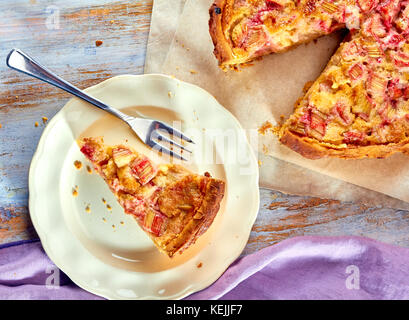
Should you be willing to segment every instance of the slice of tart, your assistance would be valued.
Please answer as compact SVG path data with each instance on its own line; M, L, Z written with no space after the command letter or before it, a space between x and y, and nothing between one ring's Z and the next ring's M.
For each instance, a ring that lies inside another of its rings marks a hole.
M359 0L356 4L354 0L216 0L210 9L210 19L209 23L210 33L215 47L214 54L222 67L238 65L270 53L283 52L297 45L307 42L345 27L352 28L358 28L360 21L368 12L360 8L359 4L367 0Z
M207 172L203 175L194 174L180 165L170 164L156 165L145 156L124 145L110 146L104 145L102 138L84 138L78 142L82 153L91 161L96 171L105 181L126 213L133 216L139 225L150 237L159 250L171 257L177 252L181 253L195 242L210 226L219 210L224 193L225 185L223 181L212 178Z

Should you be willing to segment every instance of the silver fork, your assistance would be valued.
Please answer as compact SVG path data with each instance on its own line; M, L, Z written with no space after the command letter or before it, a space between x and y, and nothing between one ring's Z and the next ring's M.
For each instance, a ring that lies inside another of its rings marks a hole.
M135 118L105 104L97 99L92 97L56 75L41 65L19 49L14 49L8 54L6 63L8 67L36 78L55 86L68 92L113 115L126 122L130 127L143 142L155 150L168 154L173 157L183 160L187 160L180 154L184 151L191 153L192 152L179 143L171 139L170 136L177 137L190 143L194 143L192 140L181 132L163 122L152 119L149 119L138 113L139 118ZM176 146L181 150L180 153L174 151L173 148ZM170 145L170 148L160 143L164 142ZM164 135L161 131L166 131L169 136Z

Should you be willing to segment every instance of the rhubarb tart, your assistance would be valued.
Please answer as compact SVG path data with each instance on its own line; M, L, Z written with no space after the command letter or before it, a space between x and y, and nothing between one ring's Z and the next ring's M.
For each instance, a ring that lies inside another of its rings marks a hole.
M300 44L342 28L350 29L349 33L333 56L324 70L302 98L297 101L294 112L279 130L279 138L282 143L307 158L316 159L324 157L356 158L382 158L397 152L409 153L409 2L398 0L240 0L216 0L210 10L210 31L215 47L214 53L222 67L236 65L273 52L281 52Z
M155 164L145 156L124 145L110 146L105 145L102 138L86 138L78 141L81 151L93 165L96 172L104 179L126 214L133 216L138 224L152 240L159 250L171 257L177 252L181 253L195 242L211 225L220 208L220 204L224 195L225 182L211 177L209 173L202 175L193 173L179 165L171 164Z

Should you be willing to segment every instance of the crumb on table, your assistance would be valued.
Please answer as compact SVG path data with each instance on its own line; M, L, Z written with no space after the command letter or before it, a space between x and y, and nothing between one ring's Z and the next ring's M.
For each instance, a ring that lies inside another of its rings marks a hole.
M195 70L191 69L190 72L192 74L196 74L199 73Z
M250 67L254 65L253 63L242 63L241 66L243 68Z
M203 263L201 262L197 264L197 268L201 268L203 265Z
M48 118L46 117L42 117L42 120L44 124L48 121Z
M99 40L98 39L95 43L96 46L98 47L102 45L103 43L103 41Z
M267 154L268 152L268 147L264 144L263 143L262 150L264 154Z
M258 130L259 133L263 135L265 135L267 131L273 128L273 126L270 121L265 121L262 125Z
M34 127L36 127L40 126L39 125L38 121L37 123L36 121L34 125L36 126Z

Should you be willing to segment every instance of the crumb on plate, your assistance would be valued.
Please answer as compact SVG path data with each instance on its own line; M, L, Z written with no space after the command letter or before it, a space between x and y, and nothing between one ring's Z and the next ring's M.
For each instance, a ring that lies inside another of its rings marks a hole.
M72 195L75 197L79 196L78 195L78 186L74 186L76 187L72 188Z
M82 162L78 160L75 160L74 163L75 168L79 170L82 168Z

